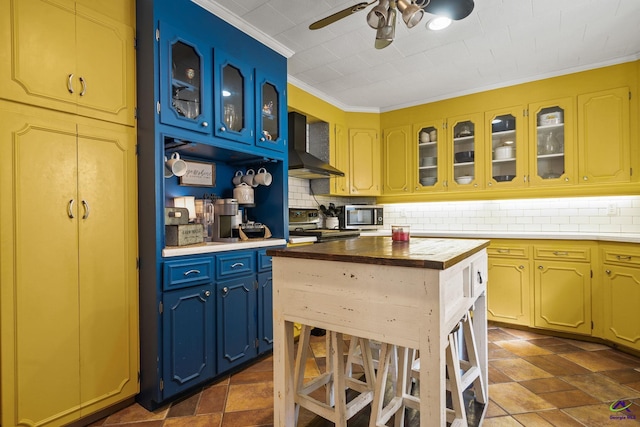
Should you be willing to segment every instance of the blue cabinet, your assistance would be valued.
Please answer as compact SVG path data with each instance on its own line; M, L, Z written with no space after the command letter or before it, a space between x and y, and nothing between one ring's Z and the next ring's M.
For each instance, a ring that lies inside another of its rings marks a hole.
M258 352L263 353L273 349L273 300L272 271L258 273L258 304L257 308L258 312Z
M255 104L256 130L257 136L256 145L263 148L283 152L287 149L284 129L285 125L284 119L287 115L286 89L286 85L282 83L281 79L262 70L256 68L255 75L255 88L256 100Z
M211 378L216 374L214 352L214 337L215 329L214 324L215 298L213 294L213 284L209 284L167 292L163 294L163 307L162 320L163 330L162 377L159 389L164 399L186 390L193 386Z

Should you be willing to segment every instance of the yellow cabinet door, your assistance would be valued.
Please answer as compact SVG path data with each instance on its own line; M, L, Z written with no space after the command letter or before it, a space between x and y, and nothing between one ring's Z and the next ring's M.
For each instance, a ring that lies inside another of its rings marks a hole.
M640 310L637 309L640 305L640 269L636 268L610 265L605 264L604 287L604 307L605 321L604 330L605 338L633 349L640 350Z
M534 287L535 291L534 304L534 325L538 327L582 334L591 334L591 273L590 264L560 261L536 261Z
M1 0L0 40L0 96L7 99L48 108L130 125L134 125L135 70L134 32L131 26L125 25L82 6L70 0Z
M488 319L496 321L527 326L531 326L531 293L531 264L529 260L518 260L502 258L495 258L489 257L488 272L490 279L487 285L487 297Z
M102 123L99 128L68 121L67 115L3 101L0 105L0 127L2 146L0 185L2 211L0 227L3 248L0 252L2 333L0 344L3 350L1 369L2 383L2 425L62 425L132 396L138 392L138 320L136 258L137 254L135 140L132 128Z
M526 147L526 135L527 123L523 116L524 106L516 106L485 112L485 154L486 188L491 190L507 188L521 188L526 186L526 178L528 163L528 153Z
M413 177L414 175L413 170L414 166L413 143L410 126L402 126L388 129L383 132L383 175L384 179L383 190L384 194L403 194L410 193L415 185Z
M579 153L579 181L583 184L595 184L617 182L629 182L631 173L630 168L630 161L631 155L629 137L629 88L621 88L578 96L578 138L580 142Z
M376 131L369 129L349 129L350 178L350 195L365 195L374 196L380 194L380 171L381 167L380 154L380 142Z
M108 125L100 128L80 124L78 130L79 267L80 341L80 396L82 408L81 416L85 416L138 393L138 294L136 261L137 253L137 220L135 135L132 128Z
M411 164L409 166L410 170L417 171L417 177L415 185L416 190L422 192L430 192L447 190L446 186L449 168L449 155L447 134L445 130L444 120L440 119L436 119L428 122L424 122L414 126L414 131L412 142L417 149L412 150L415 154Z
M449 191L477 191L484 188L484 159L483 155L484 127L484 115L479 113L447 118L448 136L448 171L447 186Z

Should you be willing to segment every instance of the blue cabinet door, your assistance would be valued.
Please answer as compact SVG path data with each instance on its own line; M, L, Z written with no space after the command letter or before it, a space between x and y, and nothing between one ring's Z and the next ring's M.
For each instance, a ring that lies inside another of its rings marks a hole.
M250 360L257 355L256 342L256 329L257 325L256 312L256 277L254 274L217 283L217 359L219 372L223 372Z
M258 352L263 353L273 349L273 300L272 271L261 273L258 274Z
M211 378L216 374L214 352L214 319L215 301L212 284L163 293L163 359L162 363L163 371L163 400Z
M256 144L257 146L281 152L285 151L288 130L284 119L287 114L286 80L270 75L259 69L255 70L255 92L256 100L255 104L256 108L255 113L256 121Z
M214 132L215 136L246 144L254 145L254 82L253 67L227 54L219 48L214 51L214 90L213 94L215 106L215 127Z
M211 84L212 80L212 50L207 44L181 32L162 21L159 26L160 40L159 52L160 88L160 121L163 123L202 133L210 134L213 111L213 104Z

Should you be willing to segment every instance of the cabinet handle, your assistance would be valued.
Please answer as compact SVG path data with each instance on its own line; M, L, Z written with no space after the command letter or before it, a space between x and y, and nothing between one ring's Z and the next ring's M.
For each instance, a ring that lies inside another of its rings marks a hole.
M627 260L627 261L631 260L632 257L630 256L617 255L616 258L619 260Z
M88 218L90 213L90 209L87 201L83 199L82 202L83 207L85 212L82 218L82 219L86 219Z
M82 85L82 90L79 95L82 96L84 96L86 92L87 86L85 79L82 77L79 78L79 79Z
M567 177L565 177L565 181L568 182L569 180L569 178Z
M478 279L478 283L482 284L483 282L482 276L480 271L477 272Z
M506 254L510 253L510 249L498 249L497 252L500 253Z
M587 176L583 176L583 180L586 181L588 180L588 177Z
M204 293L205 298L206 297L209 297L211 294L212 293L208 290L207 289Z
M564 251L555 251L552 253L556 256L568 256L569 254L568 252Z
M72 219L74 218L73 210L74 200L75 199L71 199L68 204L68 217Z
M539 270L543 270L545 268L541 265L539 265L538 268Z
M223 126L218 129L222 132L225 132L226 131L226 127Z
M525 268L524 265L520 265L519 268L520 269L524 269Z
M182 275L187 276L191 274L199 274L201 273L200 270L192 269L187 271Z
M206 121L202 123L202 127L206 127L205 128L209 126L208 121L207 123Z
M490 182L489 181L488 186L492 186L492 183Z
M611 275L612 271L611 273L611 270L607 270L605 271L607 275Z
M231 268L241 267L244 267L244 264L240 262L238 262L233 264L232 263Z
M266 138L262 137L260 139L261 143L262 142L266 141Z
M222 288L222 295L224 295L228 294L229 290L229 288L225 286L225 287Z
M68 89L69 93L73 94L74 92L73 88L73 84L72 80L74 75L72 72L68 77Z

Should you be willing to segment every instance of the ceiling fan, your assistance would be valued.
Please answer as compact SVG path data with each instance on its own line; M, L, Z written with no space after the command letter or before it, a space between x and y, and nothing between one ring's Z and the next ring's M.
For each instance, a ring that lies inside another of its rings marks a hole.
M373 0L369 2L361 2L332 14L313 23L308 28L312 30L319 29L362 10L376 3L379 3L371 9L367 15L367 22L372 28L377 30L375 47L381 49L387 46L393 41L395 32L396 14L399 12L408 28L412 28L419 23L425 13L446 17L452 20L458 20L466 18L474 9L474 0Z

